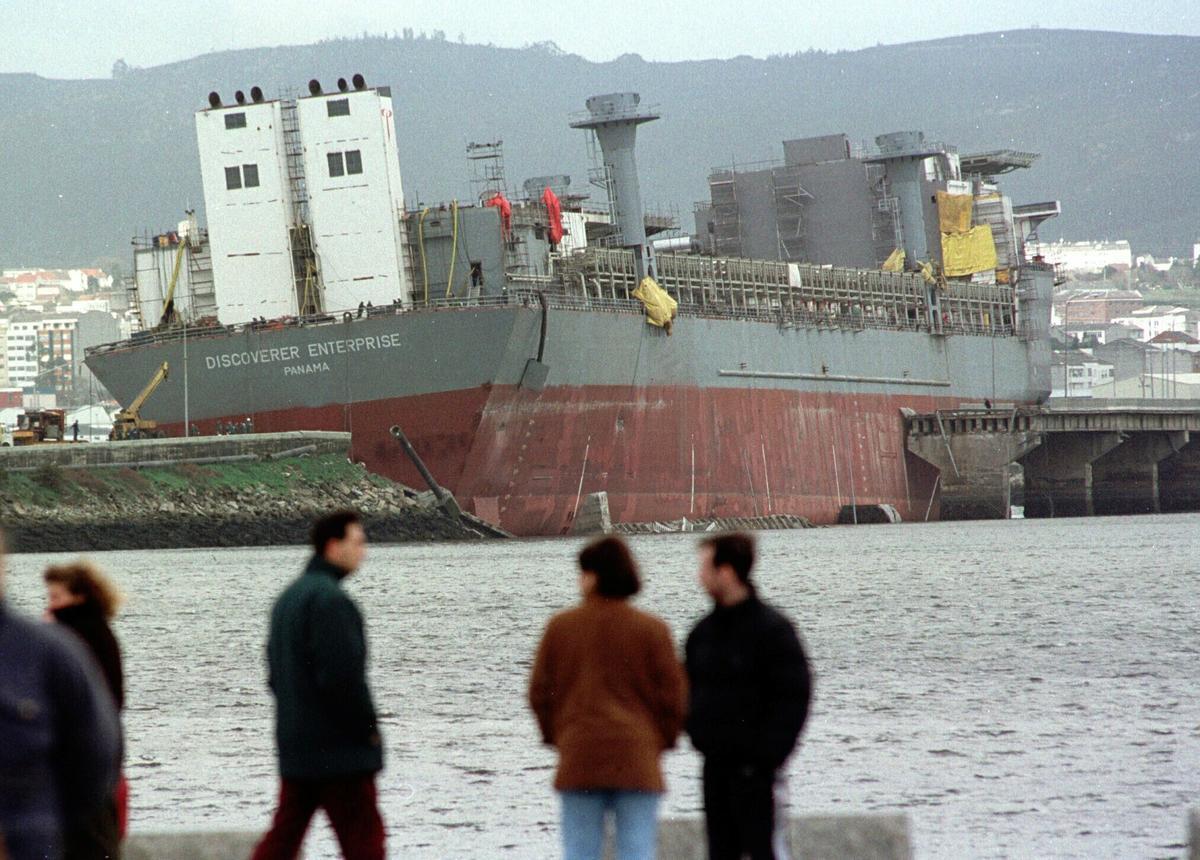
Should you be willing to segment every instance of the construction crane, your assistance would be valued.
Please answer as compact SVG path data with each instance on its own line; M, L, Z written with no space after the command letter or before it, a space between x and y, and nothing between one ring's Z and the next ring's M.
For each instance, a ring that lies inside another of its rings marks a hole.
M172 273L164 300L161 315L156 327L160 329L177 325L180 321L180 317L174 305L174 294L176 289L182 261L188 242L187 237L181 237L175 256Z
M120 441L144 438L153 438L161 435L157 429L157 422L151 419L141 419L140 409L161 383L168 377L169 367L168 362L163 362L147 384L129 406L116 414L109 437L110 441Z

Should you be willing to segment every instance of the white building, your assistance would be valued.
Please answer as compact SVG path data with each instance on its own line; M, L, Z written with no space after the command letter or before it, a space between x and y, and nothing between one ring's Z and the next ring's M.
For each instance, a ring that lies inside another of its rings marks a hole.
M1196 314L1187 308L1158 305L1150 305L1138 309L1126 316L1113 318L1112 323L1132 326L1142 332L1141 340L1147 341L1167 331L1184 332L1193 336L1200 334L1196 320Z
M57 307L58 312L75 314L96 311L107 313L111 311L111 304L109 300L104 298L78 298L67 304L59 303Z
M1200 399L1200 373L1192 372L1178 373L1146 373L1097 387L1093 393L1094 397L1131 399L1132 398L1155 399Z
M1110 266L1118 269L1129 270L1133 264L1133 256L1128 240L1119 240L1112 242L1070 242L1062 241L1051 243L1034 242L1026 244L1026 257L1042 256L1045 261L1061 268L1065 271L1076 274L1099 274Z
M14 319L9 321L5 341L6 361L8 373L8 384L13 387L28 388L33 386L38 372L38 342L39 320Z
M263 100L256 87L249 103L213 106L195 114L217 306L222 324L306 313L348 310L365 301L378 304L409 300L403 265L403 200L389 89L368 87L355 75L355 88L325 95L314 82L310 96L296 100Z
M1111 385L1113 378L1113 365L1108 362L1093 358L1085 353L1056 353L1051 366L1051 375L1052 397L1092 397L1094 389L1106 385Z
M118 321L109 313L91 311L80 314L55 314L47 315L24 312L9 320L4 341L8 376L7 385L28 390L41 389L67 395L77 383L90 381L91 374L83 363L86 348L120 339L121 330Z
M10 388L8 376L8 363L7 338L9 326L9 320L0 316L0 389Z
M1169 272L1177 262L1177 258L1170 256L1164 261L1159 261L1152 255L1138 255L1135 261L1137 267L1148 267L1160 272Z

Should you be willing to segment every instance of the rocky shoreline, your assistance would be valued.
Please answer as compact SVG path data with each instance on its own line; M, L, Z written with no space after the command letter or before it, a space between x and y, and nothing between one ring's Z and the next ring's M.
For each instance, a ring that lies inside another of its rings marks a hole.
M0 475L0 516L9 552L87 551L306 544L311 523L321 513L344 506L360 511L372 543L474 539L487 536L469 523L456 522L411 490L370 473L339 455L328 454L259 462L205 465L185 464L149 469L65 468L51 465L29 472Z

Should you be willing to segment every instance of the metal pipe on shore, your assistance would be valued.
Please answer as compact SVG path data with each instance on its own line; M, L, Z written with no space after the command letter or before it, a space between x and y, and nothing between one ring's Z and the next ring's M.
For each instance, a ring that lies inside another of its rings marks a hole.
M399 426L394 424L390 429L390 433L400 444L402 448L436 497L440 506L454 519L462 521L462 511L454 497L437 482Z

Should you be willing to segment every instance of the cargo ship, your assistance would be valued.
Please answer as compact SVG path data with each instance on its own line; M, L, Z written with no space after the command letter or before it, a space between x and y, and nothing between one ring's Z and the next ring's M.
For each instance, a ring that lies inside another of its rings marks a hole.
M825 524L872 505L888 505L907 521L938 517L938 472L905 450L905 411L1034 403L1048 393L1050 266L1023 259L1023 242L1058 203L1013 207L994 177L1034 158L1006 150L968 157L915 131L881 135L874 152L857 151L843 134L785 142L785 160L753 171L717 170L709 177L710 200L698 205L695 233L675 236L671 219L643 212L635 154L637 128L659 117L632 92L592 97L570 124L590 135L603 205L592 207L565 176L536 177L515 194L507 187L498 143L469 146L482 184L470 202L404 208L390 91L355 78L326 93L315 80L304 98L265 100L257 87L226 105L215 92L196 117L208 227L192 219L136 249L134 291L146 330L89 351L87 365L118 401L127 405L165 361L172 372L141 411L171 435L218 433L233 425L264 431L311 429L350 431L353 457L380 474L417 486L420 478L388 432L396 424L463 508L520 536L569 533L586 497L603 491L615 522L795 514Z

